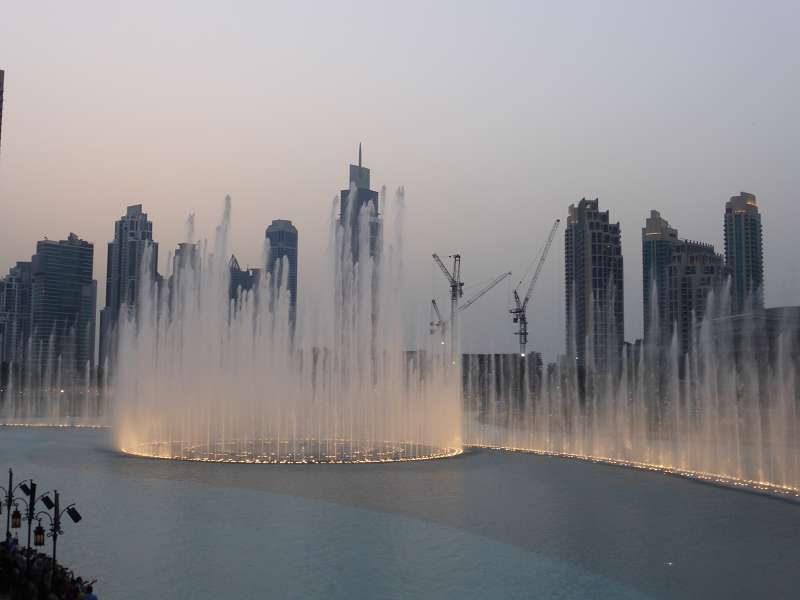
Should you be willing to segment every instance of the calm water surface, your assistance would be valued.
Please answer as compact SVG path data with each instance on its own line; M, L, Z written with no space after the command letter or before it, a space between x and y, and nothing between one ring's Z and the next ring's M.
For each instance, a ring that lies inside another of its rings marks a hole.
M58 489L67 501L76 501L84 519L78 526L67 520L58 550L62 560L83 576L97 577L100 600L266 598L800 598L800 505L645 472L531 455L478 451L453 459L411 464L290 466L197 464L132 458L114 452L109 432L96 430L0 429L0 469L12 466L19 477L34 477L42 489Z

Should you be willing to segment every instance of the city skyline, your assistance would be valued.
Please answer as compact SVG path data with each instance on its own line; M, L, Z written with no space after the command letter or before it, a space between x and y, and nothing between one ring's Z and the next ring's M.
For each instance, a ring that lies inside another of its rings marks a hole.
M43 0L4 6L0 25L0 455L6 458L0 489L0 597L98 600L147 598L556 598L784 598L797 588L795 549L800 520L800 264L795 246L800 188L800 1L573 1L354 0L289 2Z
M506 3L504 10L459 6L459 26L453 27L447 6L428 7L423 22L411 17L414 12L384 7L317 7L312 21L300 7L226 9L200 6L187 23L181 12L143 3L120 13L98 4L93 19L72 24L66 8L53 6L45 17L33 7L17 6L0 27L0 49L6 74L0 200L14 224L0 240L0 259L5 269L31 252L31 240L76 232L98 244L109 242L108 227L126 205L144 203L167 249L184 240L185 215L197 213L197 238L209 237L226 192L234 198L234 252L244 266L258 264L264 228L275 218L288 218L304 233L298 285L309 292L321 278L317 258L326 251L332 201L342 186L342 169L355 160L358 142L363 140L375 190L406 186L408 317L425 321L431 296L447 298L429 253L462 253L467 287L505 268L520 274L546 236L550 223L581 197L597 197L621 224L625 271L626 338L642 337L642 302L640 229L651 209L662 211L684 236L724 248L719 206L742 189L757 193L765 227L766 306L794 304L800 295L800 267L791 258L795 199L800 182L794 165L800 131L796 117L799 88L788 57L797 55L798 37L789 35L796 11L792 3L776 3L768 13L753 5L642 7L612 4L575 11L568 8ZM553 256L545 266L529 313L531 346L552 357L564 347L563 274ZM463 318L465 348L476 351L514 351L516 339L507 313L511 294L501 285ZM37 30L65 50L56 57L31 44ZM301 22L313 45L283 34ZM203 43L210 31L230 34L231 44ZM725 31L747 29L753 42L745 47ZM351 89L339 84L347 71L363 84ZM105 273L105 252L95 255L95 273ZM98 63L91 49L103 46L109 63ZM327 88L339 90L320 107L317 101ZM148 45L136 46L140 31L148 31ZM661 32L681 31L681 45ZM59 102L46 101L54 87L60 90ZM252 78L253 72L270 73L270 78Z
M614 223L609 208L601 212L598 198L569 205L563 253L565 286L563 311L566 316L564 357L574 356L579 370L618 371L624 343L649 339L666 348L675 333L682 353L691 349L693 324L706 317L742 314L763 309L763 232L755 194L742 192L725 203L723 216L726 255L716 253L713 245L703 241L679 239L677 229L653 209L641 230L642 256L641 273L644 332L641 338L625 338L623 258L619 223ZM153 225L140 204L128 206L124 215L114 223L114 238L108 243L105 309L96 309L96 280L92 281L91 299L83 290L79 294L93 306L90 320L82 303L71 317L60 305L49 308L64 313L47 327L48 331L74 326L68 321L81 320L97 330L97 341L92 333L89 351L81 347L82 361L102 365L112 358L114 330L122 306L136 307L144 257L148 257L153 280L172 296L174 277L190 262L193 269L200 258L198 241L181 241L170 255L172 263L167 281L158 271L158 242L153 239ZM75 268L69 259L54 257L48 263L71 268L49 267L50 276L64 281L56 287L83 285L94 276L90 264L94 245L71 232L65 241L40 240L30 262L18 261L0 281L0 362L17 362L29 336L43 348L42 330L34 318L35 296L41 296L46 259L38 256L51 248L88 247L88 261L83 257ZM299 233L290 220L275 218L265 231L266 264L243 270L234 253L229 258L231 300L256 284L262 270L280 279L289 292L289 318L294 333L297 310ZM359 146L359 165L350 165L352 196L362 207L378 201L378 193L369 189L369 170L362 166ZM370 231L370 253L379 252L379 230ZM713 313L707 313L707 301L713 291L721 302ZM194 214L187 221L186 239L194 240ZM349 229L358 230L358 219L347 219ZM286 274L275 266L284 259L289 268ZM62 333L56 334L56 347L62 347ZM343 189L338 204L346 210ZM338 228L344 223L339 212L336 222ZM530 351L543 355L541 347ZM653 319L659 327L651 332ZM65 279L72 274L76 282Z

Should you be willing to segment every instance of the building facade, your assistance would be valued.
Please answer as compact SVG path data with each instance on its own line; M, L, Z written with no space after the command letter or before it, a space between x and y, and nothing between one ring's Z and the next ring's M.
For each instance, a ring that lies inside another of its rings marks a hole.
M298 232L290 220L273 220L265 232L265 238L269 243L266 270L269 274L272 287L272 293L276 292L278 282L284 282L284 287L289 293L289 315L293 328L296 321L297 291L298 263ZM285 267L288 271L283 273Z
M3 109L4 87L4 70L0 70L0 152L2 149L2 125Z
M189 242L180 242L174 252L172 258L172 271L167 282L168 301L167 302L170 318L181 312L183 303L187 302L190 289L200 276L201 262L201 249L197 243Z
M358 166L350 164L349 171L350 188L340 191L340 210L337 222L339 227L349 228L350 232L349 239L344 239L343 254L349 254L353 263L358 263L360 254L361 225L365 220L368 224L369 256L374 257L380 253L380 240L382 232L382 220L380 214L379 193L370 189L370 170L362 166L362 158L361 145L359 145L359 157Z
M32 271L32 263L28 262L18 262L0 282L0 363L20 365L25 364L31 327Z
M80 239L76 234L70 233L67 240L55 241L45 239L37 243L37 251L32 260L31 347L36 368L44 372L59 365L62 372L83 373L94 367L96 291L96 283L93 279L93 244Z
M694 325L698 323L706 316L708 300L712 291L720 292L725 275L724 258L716 253L712 245L700 242L679 239L677 230L671 227L658 211L652 210L642 231L643 301L644 331L645 339L660 345L670 345L673 335L677 336L678 345L683 353L688 353L693 343Z
M570 205L565 234L565 290L566 312L566 348L570 363L574 362L578 375L579 386L583 389L586 373L609 374L619 368L624 336L623 258L619 223L609 223L609 211L599 211L599 199L589 200L584 198L576 205Z
M228 316L229 320L237 314L241 307L246 294L250 293L258 289L261 275L261 269L242 269L235 255L231 255L228 265L229 269L229 305Z
M764 279L762 222L755 195L742 191L738 196L731 197L725 207L724 223L725 261L731 277L731 312L735 314L761 310L764 305Z
M121 310L125 307L132 309L136 307L141 282L143 277L151 283L157 280L158 245L152 238L153 229L146 213L142 212L142 204L127 206L126 214L115 223L114 240L108 243L107 256L106 298L105 305L100 314L100 344L99 363L102 367L111 362L114 354L114 333Z

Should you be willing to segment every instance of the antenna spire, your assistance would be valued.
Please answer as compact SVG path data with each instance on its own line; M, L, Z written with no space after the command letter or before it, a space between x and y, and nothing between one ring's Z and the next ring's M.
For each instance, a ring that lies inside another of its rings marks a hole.
M363 144L359 143L358 163L359 168L363 167L362 166L362 145Z

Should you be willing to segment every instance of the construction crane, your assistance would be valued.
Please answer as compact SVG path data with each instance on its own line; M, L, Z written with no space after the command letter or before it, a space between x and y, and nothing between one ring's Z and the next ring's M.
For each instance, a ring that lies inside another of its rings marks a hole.
M457 312L461 312L470 306L485 294L506 278L510 276L513 272L509 271L499 275L464 303L458 307Z
M461 260L460 254L455 254L450 256L453 260L453 269L451 274L438 255L435 252L432 256L437 265L438 265L449 282L450 288L450 298L451 306L449 323L450 325L451 350L453 347L453 337L455 330L455 320L458 309L458 301L463 295L463 289L464 283L460 280Z
M431 300L432 307L435 317L433 316L430 325L430 334L433 335L437 330L441 332L441 344L445 345L445 340L447 324L443 319L435 299Z
M512 314L512 319L514 323L518 323L518 331L514 334L519 336L520 352L520 356L524 358L526 356L527 336L527 317L526 312L527 306L551 246L560 222L557 218L552 227L526 291L525 297L521 301L517 290L524 280L524 276L514 290L513 295L516 306L508 311Z
M481 289L463 304L458 306L455 311L457 315L474 303L506 278L513 274L509 271L499 275ZM445 344L444 339L446 335L447 323L443 319L435 299L432 299L431 304L437 320L430 322L430 333L433 334L436 330L440 330L442 335L442 344Z

